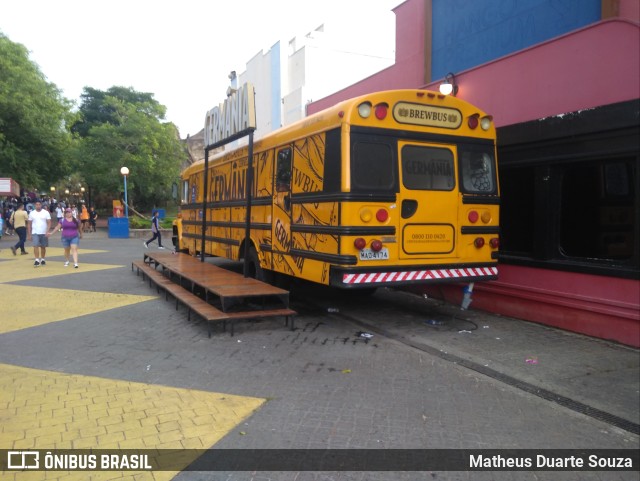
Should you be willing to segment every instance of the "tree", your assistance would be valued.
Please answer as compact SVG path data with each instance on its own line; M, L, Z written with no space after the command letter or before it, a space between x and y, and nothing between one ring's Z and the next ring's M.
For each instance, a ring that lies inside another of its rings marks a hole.
M115 125L120 125L120 120L117 108L111 105L107 98L112 98L117 99L125 103L136 105L138 111L143 112L155 117L159 120L164 119L166 112L166 108L153 99L153 94L149 93L142 93L129 88L114 86L105 92L89 87L85 87L81 96L81 110L82 116L75 123L72 127L72 132L77 133L82 137L86 137L91 127L105 123L109 123Z
M129 200L131 204L137 203L144 208L158 205L170 198L172 183L178 179L180 167L187 155L180 141L178 131L172 123L162 122L166 109L153 98L153 94L137 92L131 88L113 87L106 92L85 87L80 108L81 117L72 128L81 138L75 153L77 164L87 183L95 191L112 193L116 198L122 190L122 179L119 171L122 166L128 167L130 171L128 178Z
M69 169L67 153L73 140L67 128L75 120L71 110L72 103L64 98L55 84L48 82L36 64L29 60L28 50L22 45L11 41L0 32L0 176L13 178L23 186L42 189L49 186L52 182L68 173Z

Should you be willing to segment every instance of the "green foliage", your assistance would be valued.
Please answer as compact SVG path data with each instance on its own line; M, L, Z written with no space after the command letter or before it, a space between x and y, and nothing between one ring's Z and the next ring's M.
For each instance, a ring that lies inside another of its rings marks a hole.
M131 171L127 178L129 203L144 208L162 204L171 198L171 185L178 179L180 167L187 155L180 141L178 131L172 123L163 122L166 108L153 99L153 94L137 92L130 88L114 87L105 92L85 87L80 108L81 117L72 128L82 137L73 156L78 169L83 172L86 181L94 190L114 193L113 197L119 197L123 187L120 169L124 165Z
M132 229L150 229L151 227L151 222L148 220L135 216L131 217L129 217L129 227Z
M115 86L105 92L89 87L85 87L81 99L81 108L82 116L73 124L71 131L85 138L92 127L107 123L114 125L121 125L122 119L117 107L112 104L113 99L118 100L122 103L134 105L138 111L163 120L167 109L152 98L154 94L138 92L130 88Z
M144 219L137 216L129 216L129 225L131 229L151 229L151 220ZM167 217L159 221L161 229L172 229L172 225L174 218Z
M63 97L55 85L48 82L37 66L29 60L27 49L22 45L12 42L0 32L0 176L14 178L25 188L49 191L50 185L67 186L81 184L93 193L94 198L99 197L107 199L122 198L123 184L120 168L126 166L130 171L128 178L128 202L143 209L165 204L171 197L172 184L178 180L180 168L187 155L175 125L164 121L166 108L155 100L152 93L138 92L131 88L114 86L106 91L85 87L78 112L71 113L72 103Z
M70 111L72 104L62 96L55 84L48 82L36 64L29 60L28 50L22 45L11 41L0 32L0 176L13 178L26 188L43 188L69 172L69 164L66 154L72 143L72 138L66 127L76 120Z

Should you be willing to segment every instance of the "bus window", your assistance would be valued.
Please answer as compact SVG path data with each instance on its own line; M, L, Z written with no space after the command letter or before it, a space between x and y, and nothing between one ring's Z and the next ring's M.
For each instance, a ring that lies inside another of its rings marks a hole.
M403 184L405 188L413 190L437 190L450 191L455 187L454 164L453 152L449 149L411 145L407 145L402 148L402 164Z
M183 203L188 203L190 202L189 193L189 181L187 180L183 180L182 199L181 199Z
M291 150L289 147L278 152L276 175L276 192L286 192L290 191L291 177Z
M341 188L341 168L342 164L341 149L341 132L339 128L326 132L326 139L324 165L324 174L323 191L327 193L332 192L339 192Z
M496 193L496 187L495 162L492 147L464 145L459 150L461 177L461 190L466 193L479 194L492 194Z
M390 145L382 143L366 142L359 141L353 144L353 148L351 162L351 173L352 191L391 190L396 191L396 178L393 152Z

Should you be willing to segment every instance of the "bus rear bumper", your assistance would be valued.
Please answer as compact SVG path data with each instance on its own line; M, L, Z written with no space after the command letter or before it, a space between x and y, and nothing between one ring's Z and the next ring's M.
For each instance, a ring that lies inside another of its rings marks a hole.
M498 279L498 268L496 263L488 264L450 266L413 266L409 266L398 269L386 269L382 267L375 268L348 268L331 266L330 285L341 288L348 289L379 287L389 287L405 285L464 282L473 282L493 280Z

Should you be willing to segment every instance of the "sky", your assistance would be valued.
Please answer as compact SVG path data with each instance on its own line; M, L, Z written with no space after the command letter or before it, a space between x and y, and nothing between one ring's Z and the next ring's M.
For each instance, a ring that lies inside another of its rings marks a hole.
M0 29L11 41L23 44L30 51L30 59L38 64L43 74L60 89L65 97L77 103L85 85L104 91L115 85L153 93L156 100L167 107L166 119L177 125L182 138L195 134L203 128L206 111L224 100L231 70L243 72L248 61L262 50L266 53L278 40L287 41L334 19L352 19L352 28L345 27L345 37L356 35L364 29L371 32L377 27L370 19L373 12L387 13L403 0L238 0L229 3L218 0L0 0ZM368 21L360 21L366 13Z

